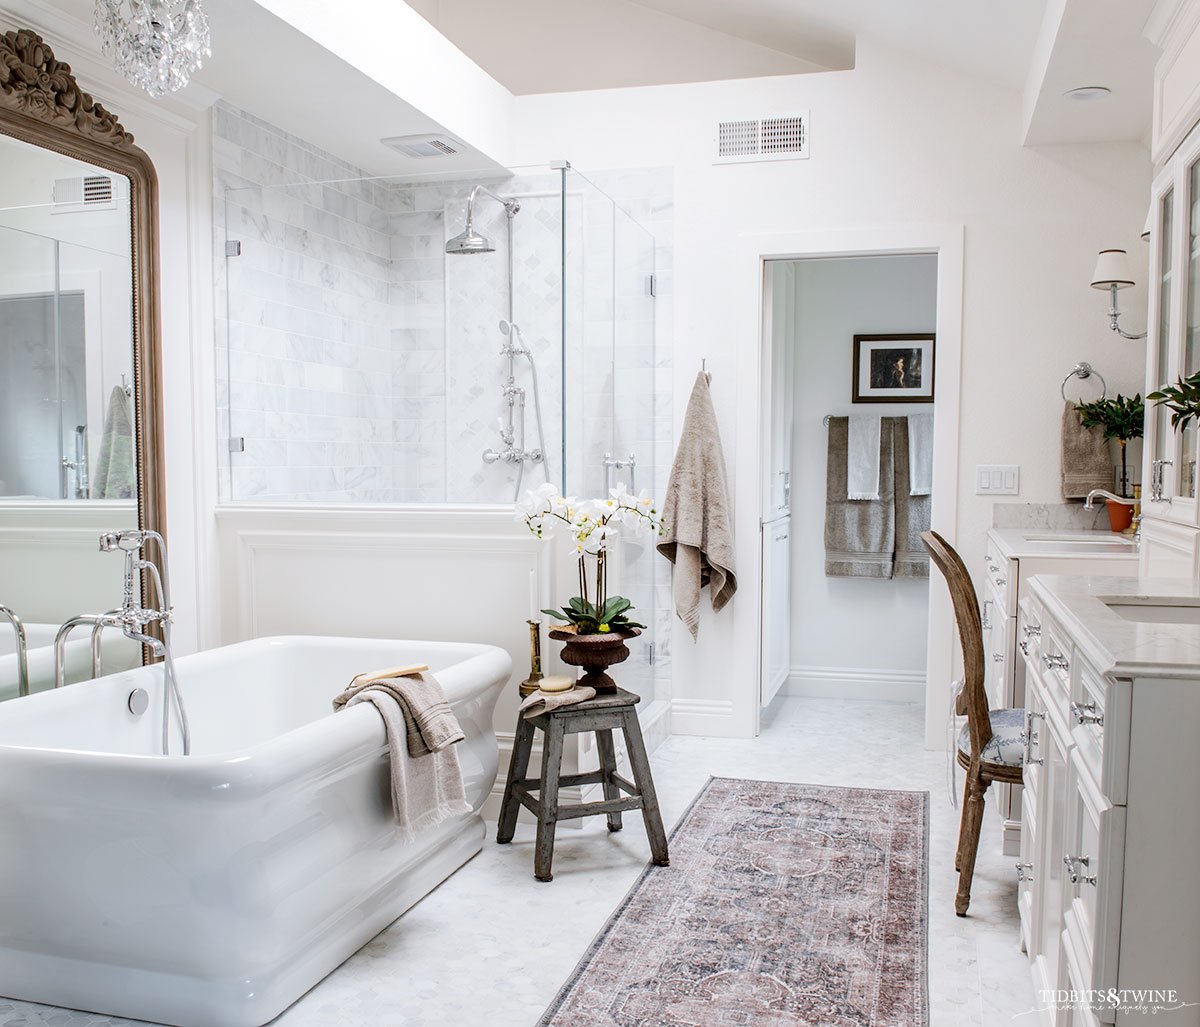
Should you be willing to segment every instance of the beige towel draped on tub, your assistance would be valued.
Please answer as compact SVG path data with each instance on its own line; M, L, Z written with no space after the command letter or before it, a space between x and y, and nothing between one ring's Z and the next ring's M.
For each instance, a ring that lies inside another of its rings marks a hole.
M721 441L706 374L699 373L686 410L679 444L670 474L663 511L664 534L656 549L675 565L673 591L676 613L695 639L698 634L700 590L709 585L713 611L720 611L736 592L733 527Z
M465 798L465 788L455 744L465 737L439 683L424 666L394 668L359 675L333 700L334 711L366 701L375 706L384 721L390 757L392 805L399 830L404 841L455 816L472 812Z

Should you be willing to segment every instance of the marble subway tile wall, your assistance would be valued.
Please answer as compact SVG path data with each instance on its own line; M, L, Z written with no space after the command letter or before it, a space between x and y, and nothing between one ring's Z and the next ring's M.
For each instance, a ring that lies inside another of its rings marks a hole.
M232 453L222 445L222 498L237 500L290 501L385 501L394 498L392 305L390 293L391 237L386 187L365 178L362 171L248 114L221 103L214 110L214 203L218 290L217 318L219 422L230 437L244 439L244 451ZM241 256L226 256L227 238L241 242Z

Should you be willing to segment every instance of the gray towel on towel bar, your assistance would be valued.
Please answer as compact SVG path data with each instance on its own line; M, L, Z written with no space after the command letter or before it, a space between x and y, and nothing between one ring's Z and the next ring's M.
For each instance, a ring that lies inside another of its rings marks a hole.
M680 440L669 478L663 510L664 533L656 549L675 565L673 591L676 613L695 639L698 635L700 590L708 584L713 611L720 611L736 592L733 525L721 442L706 375L698 373L685 414Z
M389 755L391 801L398 831L403 841L411 841L416 835L454 817L472 812L466 798L461 766L454 744L465 737L435 678L418 671L419 677L399 675L387 678L385 671L356 677L334 701L335 711L365 702L373 704L383 720Z
M892 578L896 544L895 486L892 419L885 419L881 427L880 491L878 500L850 500L847 492L848 417L831 417L828 428L827 487L825 527L825 572L827 576Z
M930 528L931 495L910 495L910 437L907 417L882 417L880 437L880 498L876 500L855 500L848 498L847 473L848 418L832 417L828 429L827 486L825 537L826 554L825 571L827 576L883 578L928 578L929 559L919 535Z
M920 536L931 528L931 514L932 498L930 493L911 494L911 465L914 460L912 422L908 417L884 418L892 423L893 436L895 527L894 535L895 547L893 578L929 578L929 557Z
M1099 428L1083 428L1075 403L1066 401L1062 422L1062 496L1067 500L1085 498L1092 489L1099 488L1112 489L1114 485L1114 466L1108 446Z

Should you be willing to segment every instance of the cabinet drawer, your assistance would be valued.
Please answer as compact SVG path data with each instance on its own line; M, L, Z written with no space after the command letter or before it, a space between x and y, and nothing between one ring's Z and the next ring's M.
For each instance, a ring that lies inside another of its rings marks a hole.
M1038 830L1036 801L1029 792L1025 791L1022 796L1022 813L1021 850L1016 869L1018 884L1018 907L1022 943L1031 960L1039 950L1037 903L1040 869L1037 854L1041 840Z
M1112 681L1096 672L1082 660L1078 660L1072 678L1070 706L1068 713L1072 742L1077 747L1080 759L1106 799L1116 805L1124 805L1127 798L1129 706L1132 693L1125 682Z
M1027 691L1025 709L1023 788L1026 800L1031 802L1036 800L1045 766L1045 754L1049 740L1046 734L1050 729L1046 719L1044 687L1039 679L1034 677Z
M1041 642L1038 660L1040 678L1046 685L1046 705L1052 708L1065 719L1068 712L1073 646L1069 638L1053 620L1045 619L1041 626Z
M986 574L991 591L994 595L999 608L1007 618L1016 615L1016 563L1001 555L994 543L989 540L985 556Z
M1041 657L1042 617L1041 607L1032 600L1023 599L1019 605L1017 617L1017 628L1015 638L1016 645L1022 655L1030 658L1037 664Z
M1125 824L1125 808L1107 802L1076 748L1069 755L1063 862L1066 878L1066 948L1073 951L1085 980L1079 982L1083 988L1101 991L1117 987ZM1112 1014L1101 1010L1097 1015L1108 1020Z

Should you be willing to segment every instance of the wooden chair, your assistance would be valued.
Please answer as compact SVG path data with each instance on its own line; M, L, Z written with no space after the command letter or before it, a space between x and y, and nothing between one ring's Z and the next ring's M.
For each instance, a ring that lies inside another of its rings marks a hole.
M985 666L980 611L970 575L958 553L935 531L925 531L920 537L946 581L951 595L961 643L964 669L962 683L955 702L955 713L966 716L967 722L956 741L956 759L966 772L960 832L955 862L959 877L955 906L957 915L965 916L968 907L987 790L993 781L1014 784L1022 784L1025 722L1023 709L990 710L985 689Z

